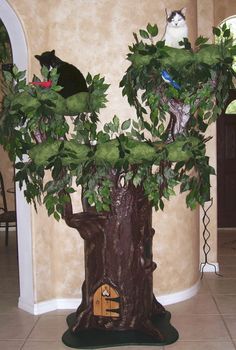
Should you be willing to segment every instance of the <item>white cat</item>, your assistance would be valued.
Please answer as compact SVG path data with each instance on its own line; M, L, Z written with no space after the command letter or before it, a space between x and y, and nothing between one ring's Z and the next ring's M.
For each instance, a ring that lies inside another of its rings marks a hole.
M173 11L166 9L166 15L167 21L165 33L163 39L164 40L166 45L169 46L176 48L181 48L180 44L178 43L184 39L182 38L188 38L188 28L186 22L185 16L186 12L186 8L182 8L181 10Z

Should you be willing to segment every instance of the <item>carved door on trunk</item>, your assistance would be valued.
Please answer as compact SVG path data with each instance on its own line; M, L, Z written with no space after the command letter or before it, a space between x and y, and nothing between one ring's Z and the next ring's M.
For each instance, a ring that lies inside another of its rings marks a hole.
M108 284L104 284L98 288L94 294L93 299L93 314L96 316L108 317L112 317L116 318L120 316L120 298L118 292L112 287Z

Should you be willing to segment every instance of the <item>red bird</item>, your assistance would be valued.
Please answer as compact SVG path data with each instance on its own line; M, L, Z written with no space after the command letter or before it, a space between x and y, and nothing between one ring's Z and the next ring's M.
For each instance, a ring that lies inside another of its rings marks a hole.
M39 81L32 82L29 84L40 86L44 88L50 88L52 85L52 81L50 80L48 81L41 82Z

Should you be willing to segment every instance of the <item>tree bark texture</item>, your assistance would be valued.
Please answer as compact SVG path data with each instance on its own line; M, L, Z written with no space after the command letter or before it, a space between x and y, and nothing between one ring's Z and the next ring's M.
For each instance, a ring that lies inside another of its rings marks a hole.
M69 226L78 230L85 243L85 280L82 287L82 302L76 313L76 321L71 331L75 333L86 329L121 330L139 330L152 336L158 340L164 340L162 335L152 322L153 317L165 314L165 309L158 303L153 294L153 275L156 265L153 261L152 250L152 243L154 231L151 225L152 210L149 201L144 195L143 186L135 187L130 183L123 185L122 176L114 173L110 177L113 183L111 195L111 212L99 213L84 203L84 213L73 213L72 204L68 203L65 208L64 219ZM99 315L95 308L100 307L101 303L105 303L105 315ZM101 300L97 300L101 292Z

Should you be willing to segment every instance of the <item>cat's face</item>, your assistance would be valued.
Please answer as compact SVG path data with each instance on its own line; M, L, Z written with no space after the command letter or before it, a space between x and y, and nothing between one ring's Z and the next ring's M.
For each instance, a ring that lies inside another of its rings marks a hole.
M35 58L39 60L41 66L46 66L49 70L52 65L53 67L53 65L55 58L55 50L51 50L53 51L47 51L43 53L40 55L35 55Z
M185 16L186 8L183 8L183 9L175 11L166 10L167 18L167 25L173 27L182 27L186 25Z

